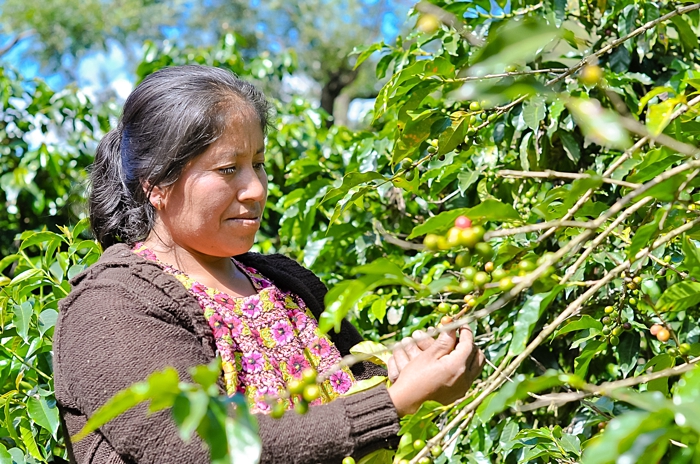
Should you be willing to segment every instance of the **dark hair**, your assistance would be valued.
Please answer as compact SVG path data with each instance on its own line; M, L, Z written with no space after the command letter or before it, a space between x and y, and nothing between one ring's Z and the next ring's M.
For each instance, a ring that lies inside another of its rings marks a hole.
M262 92L227 70L205 66L187 65L162 69L146 77L134 90L127 99L117 128L109 132L99 143L90 175L89 210L92 232L103 248L119 242L132 244L147 237L155 222L155 210L144 187L167 186L176 181L189 161L201 154L223 134L230 109L252 110L259 120L263 133L267 132L270 106Z

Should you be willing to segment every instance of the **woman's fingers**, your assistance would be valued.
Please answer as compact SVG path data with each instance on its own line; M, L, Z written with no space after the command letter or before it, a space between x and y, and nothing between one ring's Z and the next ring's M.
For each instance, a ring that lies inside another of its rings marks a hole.
M388 379L393 383L395 382L399 375L399 373L394 357L392 356L387 363Z
M412 336L417 346L421 351L425 351L433 344L435 340L429 333L422 330L417 330L413 332Z
M469 369L478 350L474 343L473 333L471 331L468 327L462 327L460 330L460 336L459 341L452 352L448 356L448 362L456 368L462 367L463 366Z

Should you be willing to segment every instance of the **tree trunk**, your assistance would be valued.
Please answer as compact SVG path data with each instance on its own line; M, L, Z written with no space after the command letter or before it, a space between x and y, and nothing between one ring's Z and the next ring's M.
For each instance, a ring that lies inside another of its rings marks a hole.
M321 108L325 110L328 114L332 116L336 100L344 88L351 84L355 79L357 75L357 71L342 68L331 72L328 80L322 88L321 97ZM331 117L327 122L327 126L329 127L333 124L333 120Z

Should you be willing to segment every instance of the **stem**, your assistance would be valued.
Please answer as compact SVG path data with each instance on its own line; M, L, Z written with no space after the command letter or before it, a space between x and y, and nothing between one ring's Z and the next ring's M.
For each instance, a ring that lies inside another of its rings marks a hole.
M579 179L589 179L597 176L586 174L563 172L549 170L541 171L528 171L506 170L497 171L497 175L502 177L525 178L538 178L547 179L556 178ZM602 182L634 189L639 187L640 184L613 179L606 177L600 177Z

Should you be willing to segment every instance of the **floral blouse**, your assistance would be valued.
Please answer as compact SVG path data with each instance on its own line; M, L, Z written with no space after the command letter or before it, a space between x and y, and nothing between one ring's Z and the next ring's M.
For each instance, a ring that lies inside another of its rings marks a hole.
M244 393L249 400L252 412L270 413L272 401L284 402L287 409L293 408L298 396L291 401L278 397L290 380L299 379L306 368L312 367L321 375L342 360L340 353L326 335L320 333L316 320L301 298L290 292L284 292L253 268L245 266L232 258L236 266L246 274L258 293L245 297L233 297L195 281L183 272L158 260L155 254L141 243L137 243L132 251L147 259L156 262L165 272L174 276L198 301L213 332L218 352L221 357L227 394ZM311 405L327 403L350 389L354 382L351 371L346 367L335 372L320 385L321 395Z

